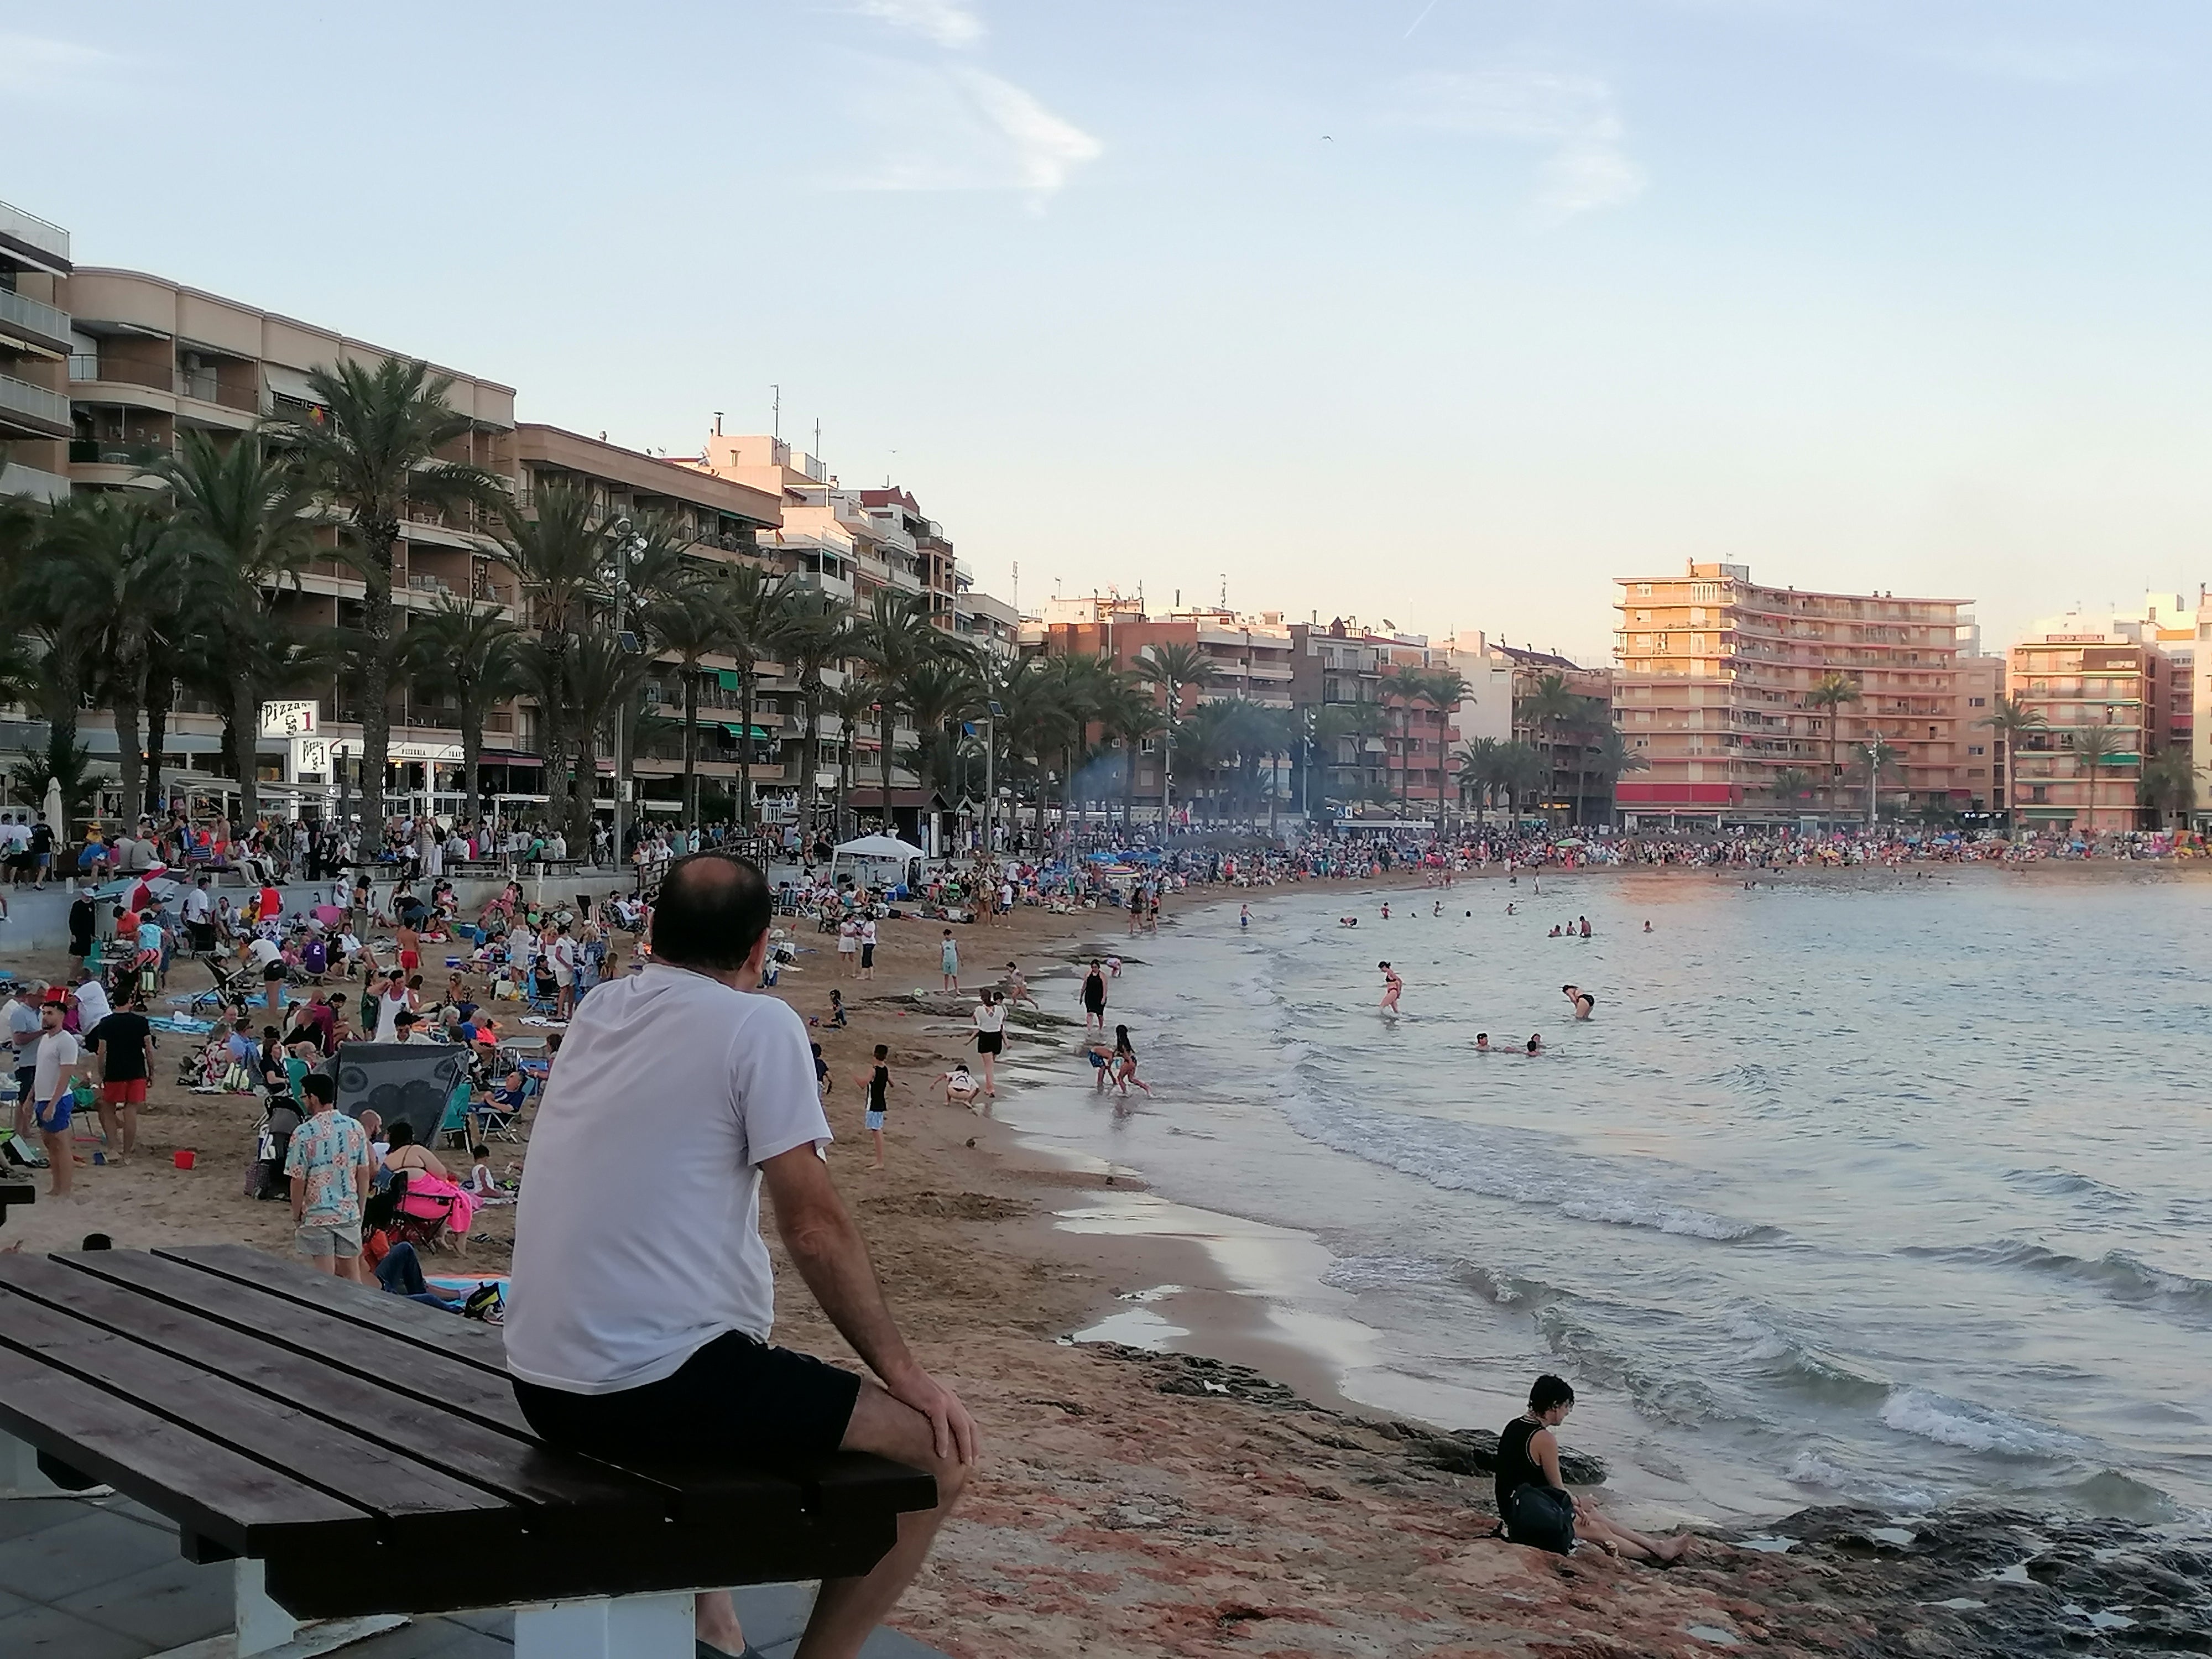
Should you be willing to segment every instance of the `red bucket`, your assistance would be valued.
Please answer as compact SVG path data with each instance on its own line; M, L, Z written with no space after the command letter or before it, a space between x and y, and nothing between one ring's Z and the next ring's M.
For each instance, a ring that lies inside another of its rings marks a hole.
M192 1170L196 1164L196 1152L189 1149L179 1149L173 1153L173 1160L175 1169L185 1170Z

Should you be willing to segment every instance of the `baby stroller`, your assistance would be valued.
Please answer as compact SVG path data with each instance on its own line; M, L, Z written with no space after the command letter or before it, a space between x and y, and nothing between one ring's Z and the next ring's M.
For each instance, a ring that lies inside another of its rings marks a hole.
M255 1155L248 1168L245 1191L247 1197L263 1201L289 1197L289 1181L285 1170L289 1142L303 1119L296 1104L287 1097L271 1097L257 1134Z
M214 981L210 988L195 994L186 1006L186 1012L197 1013L242 1005L258 988L247 969L234 963L227 965L220 957L203 957Z

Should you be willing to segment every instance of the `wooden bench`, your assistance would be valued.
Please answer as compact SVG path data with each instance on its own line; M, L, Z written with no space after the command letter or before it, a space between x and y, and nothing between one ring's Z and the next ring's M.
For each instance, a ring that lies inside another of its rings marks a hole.
M934 1505L929 1475L866 1454L837 1453L791 1471L705 1470L688 1462L614 1464L556 1450L534 1437L514 1401L498 1329L235 1244L0 1257L0 1497L49 1494L106 1484L176 1523L188 1560L236 1562L238 1655L258 1654L294 1640L301 1623L514 1606L519 1659L691 1659L690 1595L704 1588L865 1574L892 1547L900 1514Z

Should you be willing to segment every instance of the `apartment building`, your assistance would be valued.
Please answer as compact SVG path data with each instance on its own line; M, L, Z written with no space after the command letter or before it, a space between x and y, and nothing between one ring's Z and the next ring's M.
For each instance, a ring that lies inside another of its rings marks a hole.
M2042 726L2024 735L2010 755L2012 803L2016 822L2027 830L2064 828L2094 832L2134 829L2143 821L2138 799L2144 760L2162 748L2168 709L2167 660L2159 647L2113 629L2078 626L2034 634L2011 647L2007 678L2015 702L2043 718ZM2102 764L2093 767L2075 750L2075 733L2093 726L2108 730L2113 747Z
M52 453L68 490L123 489L143 480L137 457L173 448L187 432L200 431L227 445L268 416L313 419L317 405L308 374L350 358L372 366L398 354L328 330L144 273L79 265L52 278L51 305L67 318L59 367L65 374L68 432ZM404 615L449 592L506 604L512 595L484 521L413 507L395 549L394 597ZM404 686L394 688L389 790L393 799L459 805L459 734L410 707ZM447 398L471 423L442 453L444 459L510 472L514 389L477 376L437 369L451 380ZM301 627L354 626L360 622L366 587L355 569L337 560L335 525L319 532L327 552L276 598L277 613ZM359 787L360 714L331 688L319 696L331 767L287 775L294 754L280 739L262 739L256 767L264 782ZM164 766L188 778L220 748L221 710L188 700L173 714L164 747ZM507 750L496 728L486 742L494 787L527 787L535 757ZM83 730L95 757L115 754L112 727L95 718Z
M0 495L27 495L41 500L58 499L68 493L67 447L73 430L66 372L71 347L69 315L57 297L57 285L71 273L70 234L65 229L5 204L0 204L0 447L7 452L0 467Z
M687 544L688 556L704 563L773 563L762 544L781 526L781 500L768 489L548 425L523 422L513 434L513 469L518 504L526 514L536 494L550 483L587 490L599 511L640 524L650 520L671 526ZM697 691L695 763L705 789L735 795L744 760L755 790L786 788L798 781L799 763L795 747L787 760L786 731L797 729L780 665L764 664L750 726L744 724L736 661L724 654L702 658L702 684ZM641 811L681 813L685 698L680 657L665 651L657 657L644 700L649 720L637 736L630 765ZM520 708L523 747L539 746L534 708ZM611 790L612 758L598 763Z
M1864 817L1870 789L1863 752L1879 736L1893 758L1875 784L1884 809L1989 810L1989 779L1972 776L1967 714L1960 705L1959 627L1967 600L1820 592L1755 584L1747 565L1691 562L1680 574L1617 578L1615 721L1647 769L1622 779L1615 796L1625 814L1709 817L1719 821L1789 821L1809 815L1835 821ZM1811 694L1829 674L1848 682L1857 698L1828 708Z
M1449 665L1449 648L1431 648L1425 635L1395 630L1382 633L1365 628L1355 618L1339 617L1325 626L1315 622L1290 627L1293 700L1311 716L1306 726L1313 748L1315 811L1323 800L1391 806L1428 818L1458 792L1450 751L1459 738L1453 712L1406 696L1393 683L1393 672L1403 666L1442 671Z

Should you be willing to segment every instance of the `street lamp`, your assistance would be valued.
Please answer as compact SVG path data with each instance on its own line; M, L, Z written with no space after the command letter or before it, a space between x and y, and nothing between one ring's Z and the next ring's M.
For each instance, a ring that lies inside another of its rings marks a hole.
M1003 708L998 701L988 701L985 718L986 754L986 798L984 820L983 852L987 860L995 856L994 825L996 805L994 777L995 744L995 720L1003 714Z

